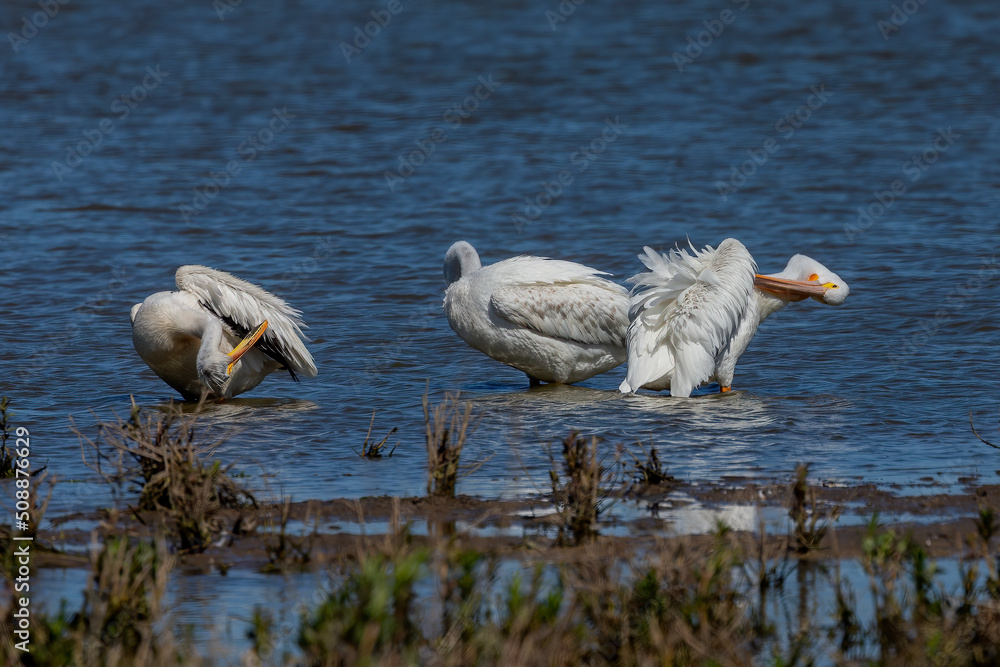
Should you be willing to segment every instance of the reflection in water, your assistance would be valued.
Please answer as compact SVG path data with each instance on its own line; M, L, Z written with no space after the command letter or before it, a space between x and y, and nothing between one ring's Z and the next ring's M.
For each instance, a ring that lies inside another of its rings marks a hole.
M209 401L200 406L195 402L168 402L144 406L164 413L177 406L186 414L196 414L200 411L205 417L225 421L245 420L265 422L283 414L304 412L318 409L319 405L313 401L301 399L286 398L246 397L243 396L223 401Z
M717 530L720 523L734 530L743 531L755 531L759 529L762 516L760 509L750 505L722 505L708 508L695 504L693 505L682 505L657 512L658 517L670 522L670 533L681 535L712 533Z
M544 384L534 387L526 387L520 391L514 391L480 394L476 396L475 403L477 407L489 410L502 409L520 409L525 408L543 410L553 408L567 408L582 409L604 402L618 400L622 395L616 391L602 390L580 385Z
M676 398L663 394L638 394L626 397L625 407L635 419L652 424L666 420L680 427L695 429L713 429L730 430L761 429L770 427L777 423L781 415L775 411L769 410L765 401L747 391L733 391L728 393L707 394L691 399Z

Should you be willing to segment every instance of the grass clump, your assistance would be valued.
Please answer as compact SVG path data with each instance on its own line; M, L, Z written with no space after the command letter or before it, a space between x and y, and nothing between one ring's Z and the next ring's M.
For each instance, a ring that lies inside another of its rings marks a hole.
M25 654L5 640L0 651L5 664L24 664L42 666L78 665L82 667L130 667L134 665L160 667L197 664L195 658L180 649L165 615L163 602L174 558L168 554L162 539L151 542L109 535L99 544L94 543L90 558L90 570L80 609L70 613L63 601L57 614L47 614L42 610L32 612L30 652Z
M796 478L789 489L790 497L788 514L793 523L793 535L795 542L795 551L800 554L805 554L819 547L831 526L840 514L840 508L836 507L825 513L820 511L815 488L811 487L808 482L809 464L796 465Z
M269 562L263 568L263 572L284 572L294 567L301 567L311 563L313 542L318 535L318 527L314 527L312 533L296 536L291 535L288 529L288 524L291 518L291 497L285 497L276 507L278 513L277 520L270 512L265 519L265 529L259 533ZM306 523L310 520L307 514Z
M375 414L374 409L373 411L371 422L360 451L355 450L361 457L371 459L379 459L383 457L383 451L389 438L398 431L398 427L393 427L380 441L376 442L371 439L371 433L374 422ZM388 452L385 456L391 457L399 443L397 442Z
M78 651L84 664L153 664L159 656L161 663L170 653L168 636L154 637L154 625L161 621L162 603L172 562L161 541L155 543L136 541L118 537L107 537L102 550L94 556L90 583L85 593L84 604L78 617L80 642Z
M12 477L16 474L15 469L15 459L7 444L11 434L11 427L9 421L8 409L10 404L10 400L6 395L0 398L0 478L6 479Z
M942 579L942 571L928 556L925 550L906 533L881 527L877 513L870 521L863 539L860 562L867 577L871 609L865 621L857 610L854 593L842 582L838 568L835 583L836 608L835 625L828 630L828 638L835 642L837 650L833 657L838 663L984 665L1000 664L1000 610L997 597L989 593L990 575L982 577L979 568L984 561L990 567L989 542L982 542L977 549L975 533L967 537L971 552L959 560L960 591L956 594L948 591Z
M55 476L48 480L48 471L43 471L37 478L32 481L28 490L28 501L30 509L28 511L27 530L18 531L20 536L29 536L37 540L41 529L41 525L58 480ZM46 481L48 481L48 491L42 500L39 490Z
M251 640L252 645L248 653L244 655L242 664L258 667L269 664L278 665L285 665L292 664L290 657L286 651L280 655L276 655L276 650L286 637L286 633L292 629L288 626L277 627L273 610L261 605L256 605L250 620L250 627L246 633L247 638Z
M654 486L674 482L674 477L668 473L660 459L656 447L652 443L649 452L640 441L639 446L643 453L645 459L641 460L628 449L622 448L632 459L633 484L638 485Z
M426 574L429 552L426 548L413 549L405 547L390 555L379 553L365 554L357 564L314 610L302 612L298 642L306 665L325 666L380 664L391 656L390 664L417 664L418 650L423 642L419 628L419 613L415 606L417 596L416 585Z
M426 443L428 458L428 495L442 497L454 497L458 478L461 454L468 436L475 427L472 418L472 404L468 402L460 402L458 393L446 393L442 402L431 409L428 396L425 392L422 403L424 415Z
M222 440L204 444L198 443L197 414L187 415L176 404L161 412L146 413L133 403L129 419L98 423L98 436L92 439L73 427L81 441L82 456L85 464L109 481L120 483L126 481L138 487L139 495L136 511L158 511L166 520L179 549L185 552L203 552L222 529L221 509L257 506L252 494L229 476L230 467L210 459Z
M657 540L638 553L628 546L594 542L547 563L507 561L500 576L497 558L458 545L455 538L424 547L407 543L388 549L363 552L335 576L328 598L302 616L299 643L308 665L374 664L379 665L590 665L905 664L989 665L1000 661L1000 613L978 574L968 575L962 596L946 594L943 573L908 536L880 528L875 520L866 538L860 563L871 579L871 601L862 607L840 576L806 559L789 558L783 539L772 539L764 546L720 523L710 539L679 538ZM830 616L807 596L827 583L836 597L836 616ZM764 592L781 586L792 571L798 572L798 595L768 597ZM429 618L427 610L442 610L440 623Z
M561 446L563 475L559 473L559 465L550 451L551 468L549 472L553 501L560 519L559 544L580 544L596 536L599 516L604 510L605 489L610 485L611 472L602 466L597 456L597 437L585 438L574 431L564 439Z

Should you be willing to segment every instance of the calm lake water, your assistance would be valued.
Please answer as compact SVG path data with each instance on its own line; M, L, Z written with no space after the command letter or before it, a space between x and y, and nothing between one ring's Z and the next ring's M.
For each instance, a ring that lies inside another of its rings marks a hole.
M899 483L996 473L1000 459L969 432L970 410L983 434L996 435L1000 184L1000 15L991 1L909 3L894 14L893 3L621 2L561 6L552 2L196 2L70 3L47 19L33 2L4 3L0 21L7 38L0 46L0 183L6 196L0 202L0 392L12 398L15 423L31 429L34 460L61 477L50 513L104 506L110 495L83 464L68 415L84 430L130 405L158 406L175 396L132 350L128 310L150 293L172 288L176 266L195 262L223 269L280 294L303 311L320 375L297 384L277 374L241 399L209 407L210 420L234 432L220 451L223 458L297 499L422 494L425 484L421 395L459 389L483 416L464 456L489 460L458 489L485 498L529 494L546 485L548 458L543 447L574 429L604 437L603 447L654 441L673 474L699 479L790 474L796 462L810 462L821 479ZM816 257L850 284L851 296L840 309L799 302L767 321L738 366L734 393L687 399L617 394L624 367L575 386L528 389L525 376L472 350L450 331L441 309L443 253L454 240L468 239L488 264L524 252L583 262L625 279L642 268L635 256L644 245L715 244L732 235L749 247L763 272L777 272L796 251ZM393 458L370 462L356 456L374 410L378 435L396 425L400 444ZM564 170L573 182L554 187Z

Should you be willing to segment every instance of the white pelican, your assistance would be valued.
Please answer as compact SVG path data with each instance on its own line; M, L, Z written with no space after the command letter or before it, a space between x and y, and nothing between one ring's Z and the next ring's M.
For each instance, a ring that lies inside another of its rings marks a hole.
M469 345L495 359L524 372L533 386L540 382L575 383L616 367L626 360L625 334L628 324L628 294L625 288L601 277L607 274L577 263L532 256L517 256L483 268L473 245L461 240L451 246L445 255L444 274L448 284L444 298L444 308L451 328Z
M256 286L224 272L197 265L187 265L177 269L175 277L179 291L154 293L131 309L133 344L139 355L159 377L189 400L198 400L204 394L212 398L229 398L254 388L269 374L286 368L294 380L298 374L313 378L317 373L312 357L304 344L303 324L299 311L292 308L282 299Z
M845 282L817 261L800 254L793 256L783 271L773 275L756 275L756 263L743 245L735 239L725 239L716 250L709 245L703 251L675 249L662 256L647 246L639 259L651 270L630 279L636 286L631 302L628 336L628 371L619 391L633 394L639 387L657 390L669 389L672 396L688 397L694 387L715 380L724 392L731 389L736 364L764 319L789 303L810 297L830 305L841 305L850 292Z

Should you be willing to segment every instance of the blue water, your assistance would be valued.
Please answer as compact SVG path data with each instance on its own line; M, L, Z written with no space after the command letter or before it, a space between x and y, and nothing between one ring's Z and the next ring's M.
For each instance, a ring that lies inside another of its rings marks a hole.
M84 465L68 417L89 434L97 420L128 412L130 394L145 407L166 403L174 393L148 370L132 349L128 309L152 292L172 288L175 267L195 262L226 270L282 295L303 311L320 375L297 384L276 375L245 397L209 408L209 420L231 434L219 453L249 475L299 499L424 492L422 394L460 390L482 416L464 456L488 462L459 484L459 491L490 499L545 490L549 461L544 446L575 429L605 437L603 448L653 439L672 473L700 480L727 475L786 475L802 461L820 478L902 484L930 474L946 482L971 473L994 479L1000 460L968 431L969 411L986 437L997 435L998 223L1000 128L1000 17L991 1L928 2L892 23L892 3L702 2L585 2L556 23L557 2L408 2L368 42L351 43L387 2L191 2L69 3L27 38L0 42L0 278L0 392L12 398L15 424L31 429L34 462L62 478L49 512L88 510L111 502L109 492ZM767 321L738 366L734 393L683 400L653 394L618 396L622 367L577 386L528 389L525 377L469 348L450 331L441 310L443 253L458 238L473 242L487 264L523 252L579 261L627 278L642 268L634 256L647 244L664 249L676 243L715 244L730 235L743 241L765 272L779 271L796 251L816 257L848 282L853 293L840 309L799 302ZM400 445L393 458L367 462L356 455L374 409L378 435L397 425ZM2 32L20 33L40 9L20 1L0 7Z
M991 344L996 338L996 147L997 49L991 46L989 4L958 9L925 5L885 41L877 24L892 12L868 9L693 3L668 13L653 4L582 5L553 31L542 7L408 3L348 65L342 52L372 7L293 5L280 9L248 3L218 17L210 2L180 6L67 7L3 59L3 273L3 392L14 400L17 423L31 427L39 455L63 478L84 476L66 414L82 425L126 408L129 393L144 405L162 403L172 395L131 350L127 309L150 292L171 288L176 265L200 262L233 272L286 296L310 322L320 377L297 385L277 376L245 398L212 410L226 426L246 428L227 443L225 454L265 467L299 498L419 492L423 483L420 397L428 381L433 393L459 388L485 415L467 454L494 456L462 489L489 497L508 491L511 465L533 472L546 461L537 446L576 428L625 442L651 437L668 451L671 468L697 476L787 471L792 461L813 461L816 473L897 482L926 474L987 471L997 462L967 431L970 408L987 430L996 422ZM489 263L523 251L581 261L626 277L640 269L634 255L644 244L715 243L729 235L744 241L764 271L779 270L794 251L818 257L852 285L852 296L840 309L797 303L766 324L738 368L736 395L685 401L656 396L627 399L614 394L622 368L576 387L527 391L523 376L469 349L450 332L440 310L442 252L458 237L471 240ZM393 460L371 463L354 457L373 409L377 427L399 426L401 444ZM547 209L526 208L525 197L541 202L564 169L574 177ZM390 191L385 172L408 173L399 156L424 162ZM732 22L715 38L703 24L728 7ZM68 172L67 147L88 152L88 135L101 143ZM7 26L31 6L8 7ZM859 220L858 206L877 214Z

